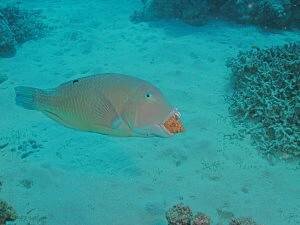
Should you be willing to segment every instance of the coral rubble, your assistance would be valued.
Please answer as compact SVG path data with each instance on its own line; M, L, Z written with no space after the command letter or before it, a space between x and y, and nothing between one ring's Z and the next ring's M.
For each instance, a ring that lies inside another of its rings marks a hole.
M293 43L287 45L265 49L255 49L245 52L240 52L236 58L229 60L228 65L231 70L232 75L233 93L229 101L230 105L229 109L235 121L239 122L246 127L246 131L252 138L257 147L268 156L274 156L289 159L299 158L300 154L300 71L300 44Z
M17 215L14 209L10 206L4 201L0 200L0 225L6 225L4 224L8 221L13 221L17 219Z
M206 22L209 17L224 17L242 23L248 23L257 25L268 28L286 28L292 25L299 25L300 4L298 0L238 0L213 0L211 1L205 0L143 0L143 9L134 13L132 17L133 21L141 21L157 19L178 19L189 24L196 25L201 25Z
M40 11L36 10L25 10L18 7L12 6L8 6L6 7L0 8L0 56L5 57L9 57L13 56L16 52L16 48L17 44L21 44L27 41L35 39L42 37L48 28L43 22Z

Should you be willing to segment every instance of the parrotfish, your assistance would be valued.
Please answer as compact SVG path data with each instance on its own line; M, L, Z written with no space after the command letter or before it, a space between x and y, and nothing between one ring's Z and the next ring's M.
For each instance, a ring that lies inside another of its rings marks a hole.
M52 89L48 89L44 90L36 88L20 86L15 88L16 98L16 104L26 109L40 111L52 119L68 127L80 130L114 136L133 136L148 137L152 136L169 137L184 131L183 125L180 118L180 114L177 109L172 107L158 88L146 81L135 77L119 74L99 74L76 79L62 84Z

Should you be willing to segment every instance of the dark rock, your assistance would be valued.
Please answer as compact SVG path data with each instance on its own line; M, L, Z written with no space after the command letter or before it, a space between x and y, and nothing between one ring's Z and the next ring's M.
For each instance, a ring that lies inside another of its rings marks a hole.
M16 51L16 45L21 44L27 41L36 39L41 37L45 34L49 27L44 24L42 20L41 12L37 10L25 10L18 7L12 6L8 6L0 9L0 57L11 57L15 55Z
M24 188L29 189L33 186L33 181L28 179L24 179L20 181L20 183Z
M253 24L268 28L282 28L290 26L291 15L292 17L291 10L291 5L285 3L288 1L284 1L278 0L279 1L261 0L242 0L238 1L234 0L230 0L225 2L220 8L221 15L237 21L242 23L246 23Z
M8 205L8 203L2 200L0 200L0 225L5 225L5 223L9 221L13 221L17 219L17 215L15 211L12 207Z
M23 43L30 40L35 39L42 37L47 29L47 26L42 22L41 18L41 12L38 10L28 10L20 9L19 7L11 6L7 6L9 7L1 8L0 11L2 14L6 19L11 31L14 35L15 39L17 43Z
M253 219L249 218L232 218L229 224L230 225L258 225Z
M274 28L285 29L295 25L300 26L300 0L209 0L144 0L142 10L134 12L131 19L136 22L146 21L160 19L177 19L192 25L203 25L209 18L216 17L228 18L234 21L241 23L254 24L266 28Z
M291 0L291 19L294 25L297 25L295 26L300 27L300 1L298 0Z
M0 13L0 57L11 57L15 55L16 51L16 40L15 40L13 32L11 31L7 21L1 12ZM1 80L0 82L1 84Z
M142 21L146 21L158 19L177 19L181 20L186 23L193 25L200 25L204 24L207 20L209 13L209 7L208 0L192 0L194 1L186 0L149 0L144 2L144 8L140 11L136 11L131 18L134 21L138 22Z

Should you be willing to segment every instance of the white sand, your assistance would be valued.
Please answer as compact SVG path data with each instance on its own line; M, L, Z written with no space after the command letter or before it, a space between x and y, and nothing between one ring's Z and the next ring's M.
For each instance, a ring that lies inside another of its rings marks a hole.
M3 183L0 196L14 206L20 216L15 224L20 225L160 225L166 224L164 214L169 207L181 201L198 211L208 213L216 224L227 224L226 217L231 215L252 217L259 223L267 225L300 225L300 194L299 165L277 162L271 164L258 153L247 141L229 141L223 136L237 132L230 124L226 105L223 96L229 93L229 72L225 65L226 58L233 57L241 50L249 49L253 46L265 47L300 40L300 31L290 32L266 33L256 28L220 22L213 22L205 26L197 28L178 23L148 23L134 24L129 21L129 17L139 6L139 0L81 1L25 1L24 7L42 9L49 21L57 27L43 39L28 42L19 47L15 58L0 59L0 72L7 74L10 79L0 85L0 145L9 142L8 146L0 150L0 179ZM14 87L18 85L29 85L44 88L52 87L72 78L103 72L118 72L138 76L157 85L182 112L187 132L169 139L116 138L71 130L52 121L38 112L25 110L14 105ZM22 160L22 149L12 150L30 139L35 141L43 148L32 149L29 145L25 152L39 150ZM25 188L20 182L25 179L32 180L32 187Z

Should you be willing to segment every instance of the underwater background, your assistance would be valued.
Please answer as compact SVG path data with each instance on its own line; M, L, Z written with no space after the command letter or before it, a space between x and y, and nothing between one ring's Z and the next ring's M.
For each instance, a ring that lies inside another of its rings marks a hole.
M189 0L92 0L88 1L54 0L0 0L0 224L31 225L163 225L236 224L293 225L300 224L300 159L299 127L300 105L300 2L296 0L226 0L221 1ZM49 119L39 112L26 110L15 105L14 87L22 85L44 88L51 88L69 80L89 75L109 72L127 74L149 81L160 89L171 103L180 110L186 131L171 138L119 138L69 129ZM193 219L189 209L195 213L201 211L201 216L210 220Z

